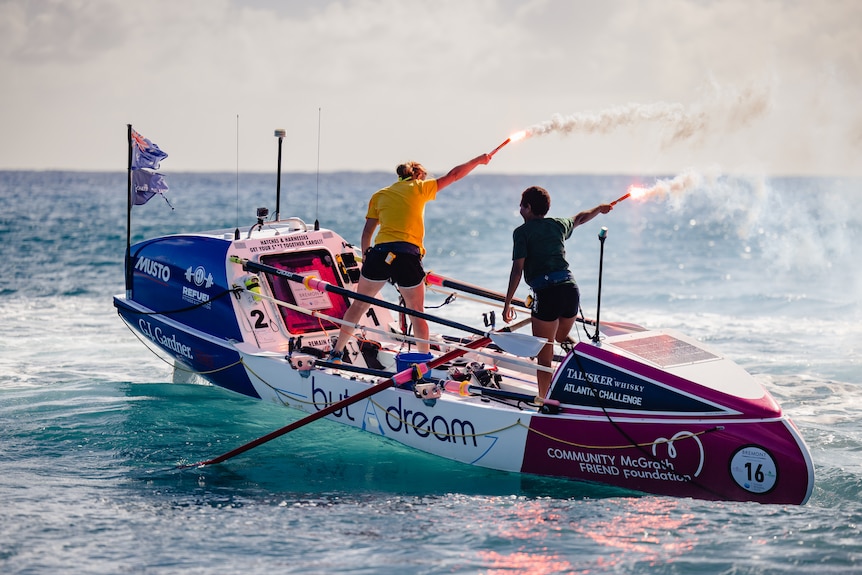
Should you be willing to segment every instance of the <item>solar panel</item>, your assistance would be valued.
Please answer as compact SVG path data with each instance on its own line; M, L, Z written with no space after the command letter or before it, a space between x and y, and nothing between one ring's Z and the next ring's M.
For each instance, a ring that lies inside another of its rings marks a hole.
M717 359L717 356L701 348L666 334L615 342L613 345L664 368L674 366L688 364Z

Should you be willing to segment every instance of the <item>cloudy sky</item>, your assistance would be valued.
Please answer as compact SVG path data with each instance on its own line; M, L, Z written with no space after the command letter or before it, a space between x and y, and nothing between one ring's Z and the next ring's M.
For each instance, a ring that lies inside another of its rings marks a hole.
M510 134L526 128L531 137L505 147L485 170L489 173L582 173L669 174L689 168L778 175L862 175L862 2L855 0L611 0L147 0L0 0L0 169L125 170L127 123L170 154L160 171L275 171L277 151L276 128L285 128L284 171L391 170L402 161L416 158L437 173L498 145Z

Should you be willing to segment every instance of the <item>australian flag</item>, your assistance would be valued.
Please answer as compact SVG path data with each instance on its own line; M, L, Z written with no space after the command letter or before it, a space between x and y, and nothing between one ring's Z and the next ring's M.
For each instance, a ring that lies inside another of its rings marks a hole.
M167 154L158 148L159 147L148 139L144 137L134 130L132 130L132 169L134 170L146 168L158 170L160 161L167 158Z

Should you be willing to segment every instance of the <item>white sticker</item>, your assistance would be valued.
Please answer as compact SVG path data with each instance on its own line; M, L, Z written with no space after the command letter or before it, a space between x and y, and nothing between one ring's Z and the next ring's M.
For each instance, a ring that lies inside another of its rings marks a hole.
M778 478L778 471L774 459L766 450L755 446L749 446L739 449L732 457L730 463L730 472L735 482L748 492L760 494L768 492L774 488Z
M306 288L305 285L294 282L287 282L298 306L313 310L324 310L332 308L332 304L328 293L324 291L318 291L310 288ZM316 279L321 279L313 272L308 273L300 273L304 277L312 277Z

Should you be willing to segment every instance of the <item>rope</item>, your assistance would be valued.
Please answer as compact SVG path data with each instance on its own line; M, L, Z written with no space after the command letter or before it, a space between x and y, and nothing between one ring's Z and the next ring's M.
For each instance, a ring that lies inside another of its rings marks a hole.
M595 445L581 444L565 440L533 429L523 423L520 418L512 424L491 430L469 434L440 433L439 431L414 425L405 419L393 416L391 412L387 411L387 417L392 417L400 423L417 431L429 434L433 434L438 437L455 438L469 438L480 437L499 433L515 427L522 427L529 433L533 433L555 442L578 448L593 450L608 449L614 450L631 448L632 444L612 445ZM688 434L679 437L674 441L681 441L722 429L719 427ZM666 438L650 442L635 444L640 448L667 443ZM371 403L385 412L387 407L370 398Z
M205 301L183 308L166 311L153 311L145 312L132 309L128 309L129 312L140 315L164 315L187 312L209 304L210 303L230 293L235 293L237 294L241 292L243 288L239 287L227 290Z
M240 361L246 370L253 375L277 395L281 405L290 407L282 398L283 395L289 397L296 403L301 403L307 405L322 405L326 407L338 402L337 401L327 402L320 402L310 401L302 399L291 392L278 388L271 384L259 375L246 363L241 358Z
M438 305L434 306L430 306L426 305L424 309L438 309L453 302L457 299L458 295L453 292L442 302Z
M560 439L545 433L527 427L528 431L536 434L556 442L575 447L586 449L609 449L613 450L622 449L627 449L633 447L642 448L667 443L667 439L660 439L645 443L614 445L601 445L601 446L581 444ZM679 436L675 441L690 439L708 433L721 430L722 428L718 426L713 428L694 433L689 433Z

